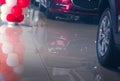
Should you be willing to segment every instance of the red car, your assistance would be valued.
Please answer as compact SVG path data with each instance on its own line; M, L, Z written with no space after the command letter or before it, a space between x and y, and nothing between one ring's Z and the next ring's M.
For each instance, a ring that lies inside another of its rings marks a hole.
M49 18L52 18L56 16L54 15L59 15L65 18L65 17L69 18L73 18L74 16L85 15L97 15L98 13L98 4L99 0L40 0L40 11L45 11L45 15Z

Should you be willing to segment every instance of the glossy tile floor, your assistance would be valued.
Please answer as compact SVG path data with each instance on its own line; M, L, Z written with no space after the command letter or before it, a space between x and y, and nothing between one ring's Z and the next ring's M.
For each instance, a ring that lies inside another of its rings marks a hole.
M100 66L97 60L95 45L97 26L98 25L93 24L89 24L82 21L78 22L80 23L74 22L69 22L58 20L50 20L45 18L43 14L37 11L33 14L35 14L32 19L31 17L26 18L26 21L18 26L13 26L1 25L0 30L0 49L1 47L0 54L1 61L0 74L0 81L120 81L120 76L119 72L109 70L104 68Z

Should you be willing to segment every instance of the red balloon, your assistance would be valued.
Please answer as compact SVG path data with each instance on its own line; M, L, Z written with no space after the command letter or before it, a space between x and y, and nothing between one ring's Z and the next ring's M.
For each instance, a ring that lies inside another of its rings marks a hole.
M24 8L29 6L30 2L30 0L17 0L17 4L21 7Z
M5 4L7 2L4 0L0 0L0 4Z
M22 22L24 19L24 15L19 15L21 16L16 16L16 22Z
M8 14L7 17L7 21L11 22L15 22L15 18L13 14Z
M22 8L19 6L15 6L13 7L12 7L11 11L14 16L16 17L21 15L22 13Z

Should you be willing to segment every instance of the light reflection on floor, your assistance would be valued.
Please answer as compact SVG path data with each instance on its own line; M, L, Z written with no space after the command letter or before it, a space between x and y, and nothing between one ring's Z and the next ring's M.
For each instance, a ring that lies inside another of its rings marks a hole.
M6 46L8 46L9 47L5 47L5 52L8 51L8 53L12 52L14 52L9 50L15 50L16 48L16 55L18 55L19 56L14 56L12 57L12 61L8 61L15 66L10 66L8 65L6 60L7 58L8 56L5 58L1 57L3 55L9 55L10 54L3 54L1 53L0 59L0 63L6 66L7 67L11 68L9 71L14 73L13 68L14 67L20 64L24 66L24 71L20 68L19 67L16 71L21 73L19 74L15 73L15 75L11 75L8 79L12 78L12 80L10 81L20 81L20 79L21 78L21 80L22 81L118 81L120 80L119 73L105 69L100 66L97 61L95 47L95 43L97 26L92 24L76 23L65 22L46 19L43 14L38 12L35 12L36 15L34 16L32 20L35 20L35 22L32 22L32 26L28 26L31 21L25 24L29 24L27 26L23 25L25 22L19 25L19 27L14 26L12 27L8 27L7 25L3 26L0 27L0 42L3 43L9 38L11 42L8 43L12 43ZM2 65L0 68L0 80L3 81L7 81L7 77L3 78L9 73L5 74L2 74ZM2 46L0 43L0 52L1 52L3 51ZM16 75L20 76L20 77L16 79L15 77ZM36 19L39 15L40 19L41 20ZM11 45L15 48L11 49L10 45ZM5 72L8 72L8 68L7 70L6 68ZM8 36L7 38L6 36L6 32Z

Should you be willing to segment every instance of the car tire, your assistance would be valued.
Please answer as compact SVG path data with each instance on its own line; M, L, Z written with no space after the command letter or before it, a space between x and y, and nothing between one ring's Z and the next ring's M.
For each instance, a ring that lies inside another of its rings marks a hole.
M98 28L97 39L96 47L98 60L101 65L108 68L117 67L118 65L118 60L117 62L118 58L117 60L118 55L117 55L119 52L118 53L115 47L113 36L113 32L112 23L113 25L112 20L111 11L108 7L103 13L99 22Z
M48 1L47 4L48 5L46 9L45 14L48 19L54 19L55 17L54 13L49 10L50 6L50 1Z

